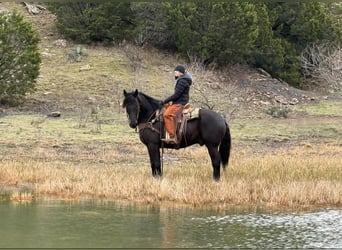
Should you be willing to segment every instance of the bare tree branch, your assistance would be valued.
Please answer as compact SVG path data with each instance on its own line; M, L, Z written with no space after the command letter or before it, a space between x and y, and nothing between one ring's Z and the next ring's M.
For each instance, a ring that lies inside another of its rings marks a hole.
M314 80L320 80L324 82L335 89L342 89L342 51L341 47L333 48L323 44L321 45L315 45L309 46L302 52L301 57L301 65L305 78L311 78Z

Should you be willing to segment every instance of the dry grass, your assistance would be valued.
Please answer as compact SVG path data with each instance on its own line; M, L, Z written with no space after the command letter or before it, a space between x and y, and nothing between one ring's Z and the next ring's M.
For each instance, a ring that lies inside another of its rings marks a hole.
M282 150L261 154L254 154L249 150L234 151L230 166L224 173L220 182L213 182L212 177L212 172L206 152L201 148L195 148L191 150L180 151L177 155L182 161L165 161L163 178L159 179L152 178L148 164L144 161L141 165L103 164L89 164L86 159L84 164L70 164L62 161L46 162L33 160L25 161L3 161L0 166L0 184L21 186L30 184L32 188L31 192L34 197L53 196L62 199L78 199L87 198L124 200L147 203L162 203L185 204L193 206L204 206L225 207L234 205L245 206L257 206L273 208L304 208L314 206L329 206L338 207L342 205L342 170L341 161L342 149L337 145L316 145L315 148L303 146L288 150Z

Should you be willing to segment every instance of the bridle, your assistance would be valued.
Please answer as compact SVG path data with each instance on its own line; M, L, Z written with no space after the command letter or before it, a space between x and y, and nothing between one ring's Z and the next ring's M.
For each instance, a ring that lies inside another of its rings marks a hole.
M136 117L135 118L138 124L138 120L140 112L140 105L138 99L139 98L134 98L136 103L137 108ZM130 122L131 120L128 113L127 112L127 117Z
M139 130L140 131L144 129L148 128L157 133L160 134L160 131L154 127L153 128L153 124L155 120L152 119L155 115L157 111L157 110L153 112L149 118L148 117L147 122L138 123L141 108L140 105L141 103L139 99L139 96L138 96L134 98L136 103L137 108L136 109L136 116L135 118L138 124L138 126L137 126ZM126 114L130 122L132 120L129 118L129 114ZM136 130L137 132L137 129Z

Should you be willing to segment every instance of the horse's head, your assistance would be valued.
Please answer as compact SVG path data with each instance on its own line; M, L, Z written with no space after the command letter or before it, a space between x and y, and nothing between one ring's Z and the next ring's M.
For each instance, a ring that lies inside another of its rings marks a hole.
M129 120L129 124L131 128L136 128L139 123L150 122L155 116L156 112L161 106L161 101L153 98L141 92L136 89L135 91L129 93L124 90L123 92L124 96L123 106L126 110L127 115Z
M133 92L126 92L126 90L123 91L124 97L123 106L126 110L127 115L129 123L129 126L132 128L136 128L138 124L138 120L140 109L140 105L138 99L138 91L137 89Z

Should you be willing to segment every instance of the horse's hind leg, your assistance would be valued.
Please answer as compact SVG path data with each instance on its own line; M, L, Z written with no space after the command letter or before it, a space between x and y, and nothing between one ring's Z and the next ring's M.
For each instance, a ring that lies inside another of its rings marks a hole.
M214 180L219 181L220 179L220 165L221 161L220 154L217 147L210 145L206 145L211 159L213 170L213 176Z
M146 147L148 147L148 149L150 160L151 168L153 177L158 177L162 176L161 166L160 161L160 152L158 144L150 144Z

